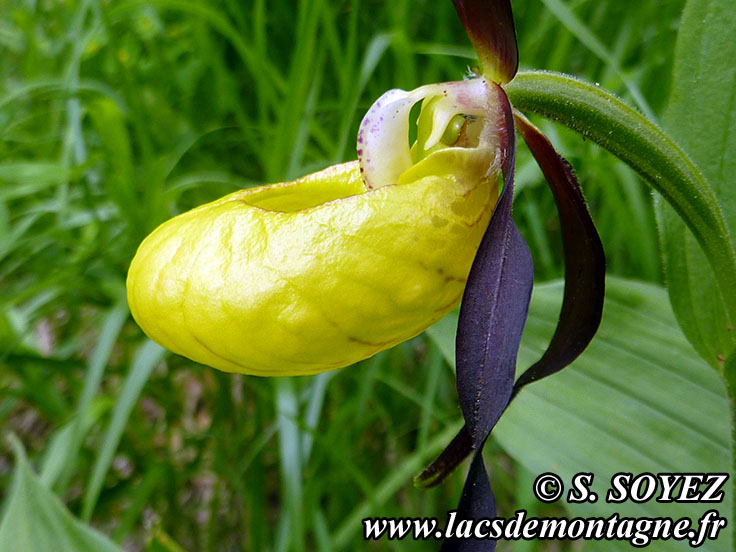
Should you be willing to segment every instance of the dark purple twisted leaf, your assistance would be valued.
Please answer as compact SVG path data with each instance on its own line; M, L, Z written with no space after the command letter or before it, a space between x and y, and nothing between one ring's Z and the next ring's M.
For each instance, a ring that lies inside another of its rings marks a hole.
M458 393L475 454L465 484L458 510L458 519L472 519L491 518L495 516L495 500L482 459L482 449L488 436L508 404L512 393L516 361L521 336L527 315L533 280L533 267L528 249L516 226L511 221L508 227L508 245L503 252L509 256L501 269L503 275L497 293L491 293L485 298L478 296L467 311L464 325L462 307L457 337L458 371ZM487 539L462 539L445 540L441 552L470 552L495 550L495 541ZM490 318L485 324L473 317L484 316L491 302L496 303ZM512 185L508 185L506 197L511 197ZM488 279L479 277L480 282L486 283ZM469 354L463 358L461 350ZM465 327L467 331L461 332L460 327ZM484 266L494 266L493 262ZM463 365L468 370L460 370Z
M414 478L414 486L421 488L429 488L437 485L463 461L469 455L473 448L473 443L472 438L468 430L467 425L463 425L460 431L450 443L436 459L426 468Z
M551 343L540 360L522 374L511 392L507 391L508 373L513 380L516 357L528 306L528 296L520 325L511 322L509 337L515 341L515 348L509 357L501 356L494 363L489 361L490 371L482 380L479 389L487 387L489 381L500 385L491 394L498 404L486 404L486 394L480 394L471 409L467 404L469 397L463 398L460 369L469 361L460 356L462 344L471 347L477 328L473 322L478 310L474 305L470 310L470 332L462 337L460 329L465 319L462 308L458 330L457 347L458 387L467 426L451 444L453 458L458 458L468 440L463 435L469 435L475 454L464 488L457 515L460 520L495 517L495 501L482 460L482 446L508 403L523 385L551 374L570 364L587 346L597 329L601 319L605 279L605 258L600 240L588 212L579 186L570 165L558 155L546 137L518 112L515 121L549 183L555 199L561 222L565 255L566 286L559 322ZM510 194L513 184L513 168L508 171L508 165L503 169L507 184L497 210L508 216L509 256L522 254L513 252L527 247L510 218ZM447 539L440 552L471 552L495 549L495 541L464 539ZM485 262L476 257L471 273ZM486 340L486 354L489 344L495 342L491 332ZM502 215L496 223L496 232L504 224ZM504 365L505 358L514 358L511 367ZM517 281L517 287L509 286L519 294L522 284ZM518 310L511 307L511 316L519 317ZM513 270L523 270L521 261ZM500 348L507 356L509 349ZM492 232L490 225L486 237ZM485 251L482 244L479 253Z
M565 258L565 291L558 325L549 346L540 360L522 374L515 384L511 400L523 386L561 370L575 360L587 346L596 332L601 319L605 284L605 257L602 245L587 209L577 180L569 164L557 154L550 142L521 113L515 112L515 118L519 129L541 167L555 198L561 225ZM416 485L428 487L439 483L471 453L473 446L467 427L463 427L458 435L438 458L415 479Z
M478 298L466 317L484 316L492 301L496 305L489 321L478 324L479 320L466 320L465 327L470 329L462 333L463 321L462 308L457 337L458 371L458 393L475 452L458 509L458 520L495 517L495 500L482 459L482 449L488 436L508 404L512 393L517 354L530 300L533 280L533 267L528 249L515 224L510 222L508 229L507 263L500 269L507 277L501 278L498 294L492 293L485 298ZM495 550L495 539L446 539L440 552L475 552ZM468 377L461 376L461 366L466 366ZM470 354L461 361L461 349ZM510 185L507 196L511 197ZM484 325L486 334L482 335Z
M478 519L495 515L495 502L482 459L482 448L508 403L512 394L517 356L522 332L526 321L533 283L533 264L528 248L511 217L515 155L515 134L511 107L503 90L496 85L499 103L504 115L505 123L501 129L504 185L502 193L472 265L461 304L456 344L457 387L462 411L475 454L458 510L463 519ZM460 540L447 540L442 547L443 552L490 550L495 549L495 543L489 540Z
M484 76L496 83L504 84L512 80L518 69L518 49L510 0L453 0L457 12L465 28L483 67Z
M533 280L533 265L527 246L511 218L516 143L512 109L501 86L494 85L505 121L500 130L504 184L502 193L473 263L463 296L457 333L456 348L457 384L460 403L466 423L462 430L438 458L414 480L416 486L430 487L439 483L475 448L484 441L507 405L512 393L516 360L521 335L527 314Z
M496 516L496 505L482 458L482 451L478 450L474 456L463 490L461 498L456 514L454 528L458 529L458 523L464 520L484 518L491 519ZM496 545L496 541L487 539L457 538L448 538L443 543L440 552L494 552Z
M502 129L502 170L504 177L504 187L493 215L472 265L461 304L456 342L457 385L461 408L474 446L478 448L484 442L506 406L512 392L516 361L522 331L526 320L533 282L533 267L530 253L511 217L515 152L515 134L511 107L504 91L495 85L505 122Z
M461 408L475 449L484 442L508 404L513 389L517 355L530 301L533 281L533 266L531 256L524 240L513 222L501 214L498 224L490 228L477 255L470 273L461 308L456 341L457 385ZM511 184L499 207L510 211Z
M514 387L514 395L525 385L557 372L572 363L585 349L597 331L602 315L605 285L605 256L600 239L586 206L579 184L571 167L565 159L558 155L550 141L521 113L515 112L516 124L542 171L554 196L561 226L565 261L565 290L558 324L551 342L541 359L519 377Z

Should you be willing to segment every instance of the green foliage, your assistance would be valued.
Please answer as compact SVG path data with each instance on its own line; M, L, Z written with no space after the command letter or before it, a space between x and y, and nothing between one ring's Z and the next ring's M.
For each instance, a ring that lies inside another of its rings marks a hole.
M597 503L569 504L571 515L608 517L617 511L621 516L690 518L697 519L713 505L686 503L659 503L653 500L642 503L606 504L604 498L612 476L618 472L641 473L701 472L728 473L731 465L729 410L725 387L721 379L695 352L678 327L664 289L659 286L617 278L608 278L603 321L596 339L573 366L528 388L517 398L494 431L493 437L532 474L553 471L562 477L567 487L576 473L593 472L596 479L591 487L599 496ZM529 318L522 343L519 366L529 366L544 351L555 327L562 293L562 281L535 286ZM449 317L429 332L442 350L454 343L456 317ZM719 540L703 544L703 550L731 551L729 532L724 530ZM690 550L687 542L656 542L656 550ZM630 545L611 543L595 543L595 549L628 550ZM719 509L723 515L730 512L732 498L727 488L726 499Z
M68 552L87 552L92 550L102 552L121 552L120 548L116 546L104 536L75 519L53 492L43 486L28 464L21 444L13 437L16 464L12 487L0 526L0 544L4 550L32 550L36 552L50 552L61 550Z
M502 420L495 435L504 448L533 474L542 473L551 466L560 466L558 473L568 482L576 472L594 471L596 480L592 488L600 496L596 503L569 504L572 515L609 517L617 511L621 516L689 518L696 520L715 505L686 503L660 503L655 500L640 503L606 504L604 499L612 475L622 472L641 473L701 472L728 473L732 471L732 453L730 445L729 405L723 380L695 352L678 327L665 290L659 286L609 277L602 324L596 339L573 367L528 389ZM529 321L521 356L521 363L533 362L548 341L556 316L561 289L560 283L549 283L535 289L533 315ZM731 532L726 527L717 540L704 542L702 550L727 552L733 549ZM686 542L668 541L651 544L657 551L692 550ZM733 499L728 482L724 487L726 499L716 507L725 518L730 516ZM625 543L610 543L610 549L631 550ZM609 549L599 543L594 549Z
M694 294L705 292L724 315L736 316L736 286L733 276L736 272L736 252L730 238L723 212L713 189L701 171L678 145L658 127L614 96L593 85L560 74L536 71L521 74L508 86L510 96L517 106L541 114L566 125L598 143L633 167L667 201L684 225L681 231L689 230L697 241L692 246L699 245L705 254L701 271L710 268L715 277L714 288L701 289L697 284L693 291L682 289L678 282L670 291L675 296L686 295L685 302L693 309L706 309L699 315L704 318L709 311L707 305L689 303ZM682 243L668 238L665 242L666 249L681 252ZM704 358L718 367L717 357L703 354ZM720 332L729 333L726 322ZM719 352L721 364L725 358L724 352ZM673 253L678 259L685 256L679 253Z
M736 144L736 103L733 98L736 87L736 70L733 60L736 55L736 16L731 2L724 0L690 0L684 13L677 43L672 96L665 118L666 124L672 135L689 153L709 180L722 206L732 244L736 233L736 159L733 154ZM713 365L720 368L736 346L735 320L724 311L723 298L702 252L677 216L668 205L661 204L659 213L668 285L674 309L683 330L698 351ZM732 282L736 275L730 274Z
M115 451L118 448L121 436L127 424L132 408L139 399L142 388L148 379L152 371L166 352L159 346L146 339L138 348L129 373L126 378L116 402L109 425L101 444L84 497L82 512L83 519L89 519L99 495L105 476L111 465Z

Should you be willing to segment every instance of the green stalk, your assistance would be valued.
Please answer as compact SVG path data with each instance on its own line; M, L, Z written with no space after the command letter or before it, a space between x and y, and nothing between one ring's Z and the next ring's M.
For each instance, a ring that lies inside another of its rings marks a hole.
M729 318L736 322L736 256L724 217L714 192L705 177L685 152L655 124L611 94L597 87L562 74L535 71L521 73L505 88L515 107L523 111L533 112L565 125L605 148L633 168L670 203L692 232L705 252L719 286ZM736 386L736 353L732 353L721 370L727 388L732 432L732 491L733 501L730 524L736 517L736 453Z
M714 272L730 319L736 321L736 257L723 214L713 191L705 177L684 151L655 124L611 94L595 86L559 73L533 71L519 73L505 88L514 106L521 111L533 112L558 122L574 130L608 150L633 168L672 205L688 226L702 247Z
M730 476L731 480L731 492L732 502L729 522L731 527L732 548L736 549L736 352L732 352L725 362L723 368L723 376L726 386L731 427L731 472Z

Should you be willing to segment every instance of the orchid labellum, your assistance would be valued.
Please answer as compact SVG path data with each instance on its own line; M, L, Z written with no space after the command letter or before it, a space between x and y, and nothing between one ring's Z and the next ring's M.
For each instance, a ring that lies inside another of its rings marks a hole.
M347 366L417 335L459 303L469 271L496 203L502 159L509 157L502 90L481 78L470 81L430 85L410 92L391 90L377 101L363 119L358 138L358 161L335 166L292 182L239 191L167 221L145 239L131 265L127 282L129 306L137 322L152 339L179 354L225 371L271 376L311 374ZM408 143L410 109L422 101L417 141L411 149Z
M436 484L471 452L473 458L458 512L465 517L495 517L495 504L481 455L486 439L513 397L524 385L566 367L585 349L598 327L602 309L605 271L603 250L572 170L535 126L511 106L502 86L515 77L519 63L510 0L453 0L483 66L482 75L469 80L423 86L411 92L391 89L375 102L361 123L357 145L358 161L335 166L292 182L240 191L176 217L159 227L142 243L131 266L127 283L129 304L136 321L151 338L178 354L226 371L270 376L308 374L347 366L420 333L462 301L457 337L457 385L465 426L440 457L416 479L421 486ZM517 355L532 292L533 266L529 251L511 216L517 127L549 182L559 212L564 244L566 285L558 327L544 356L514 382ZM443 550L489 549L489 541L446 541ZM410 111L421 102L416 143L409 144Z

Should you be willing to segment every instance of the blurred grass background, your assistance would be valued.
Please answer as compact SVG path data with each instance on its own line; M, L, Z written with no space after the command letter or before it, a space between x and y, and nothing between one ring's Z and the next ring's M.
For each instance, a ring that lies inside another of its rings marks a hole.
M351 368L314 377L274 380L223 374L164 352L147 342L128 314L123 285L128 265L142 237L168 217L242 187L293 178L355 156L355 136L362 114L385 89L460 79L476 61L450 1L422 0L200 1L0 0L0 429L19 435L43 477L72 511L134 551L145 549L152 536L165 534L187 550L432 550L433 542L360 542L361 516L441 516L455 505L462 486L462 473L430 492L413 489L410 477L447 442L460 417L452 373L433 344L422 336ZM626 3L610 0L513 0L522 67L573 73L615 92L656 119L667 101L674 40L683 0ZM661 280L651 197L631 171L604 152L562 128L538 121L577 171L607 251L610 272L654 282ZM519 156L516 219L532 250L539 282L562 276L563 265L554 202L523 146ZM502 512L526 505L539 514L540 504L529 504L530 475L492 441L486 453ZM13 459L5 439L0 444L0 494L7 490ZM518 542L499 550L559 550L561 544Z

